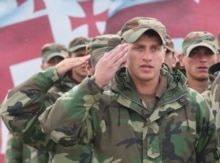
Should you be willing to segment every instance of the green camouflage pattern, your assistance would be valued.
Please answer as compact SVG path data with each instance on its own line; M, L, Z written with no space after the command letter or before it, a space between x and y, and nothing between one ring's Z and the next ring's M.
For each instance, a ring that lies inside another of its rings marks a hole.
M10 90L9 91L3 102L0 110L0 114L6 126L13 135L16 138L24 143L41 150L50 152L50 156L53 163L60 162L64 161L66 163L70 162L74 163L82 160L86 163L89 158L90 153L87 154L87 148L85 150L79 146L72 149L64 149L56 143L47 135L43 133L38 119L41 114L46 110L46 108L53 104L56 100L59 97L65 92L70 89L74 86L78 84L71 79L68 72L63 78L59 78L54 67L50 67L45 71L40 72L30 78L16 87ZM56 120L56 117L51 117L55 120ZM75 151L73 156L73 151Z
M218 48L218 43L214 35L208 32L204 31L198 31L194 32L190 32L189 34L187 34L183 41L182 46L183 55L189 56L191 51L196 47L203 46L204 46L212 50L213 54L217 54L218 52L219 46Z
M144 32L151 29L152 30L156 31L159 35L164 45L166 44L166 28L164 24L163 24L158 20L154 18L148 17L136 17L127 21L123 26L120 31L120 34L123 39L127 42L132 43L136 41Z
M205 99L207 103L210 107L211 111L212 112L214 117L216 121L216 126L218 138L218 145L220 149L220 102L218 102L219 97L218 97L220 92L218 91L220 91L218 87L219 85L220 79L218 79L217 74L220 72L216 69L213 73L209 74L208 86L206 90L206 91L201 94ZM212 66L220 65L217 63ZM211 65L210 69L212 67Z
M201 94L205 99L208 105L209 105L212 112L214 116L214 118L216 118L218 110L218 107L214 106L212 101L214 97L211 97L211 92L214 86L213 85L214 82L216 77L215 75L210 74L209 77L208 82L208 86L205 92L201 93ZM220 124L217 124L216 126L217 128Z
M108 52L110 51L118 45L121 44L121 37L119 35L109 34L103 34L105 35L100 35L93 38L87 45L86 50L87 54L89 54L93 55L97 54L97 52L101 51L103 53Z
M91 54L90 63L92 66L95 66L100 58L104 55L105 52L109 52L110 51L118 45L121 44L121 37L119 35L111 34L103 34L105 35L100 35L93 38L87 45L86 50L87 54Z
M174 46L174 44L171 38L167 33L166 35L166 42L165 47L170 51L174 53L175 53Z
M47 43L49 44L45 44L41 49L41 57L43 62L47 62L54 57L55 57L58 56L56 57L66 58L68 56L68 52L67 48L63 45L58 43Z
M180 162L205 163L219 161L219 152L217 149L217 140L215 122L213 115L203 97L197 92L192 89L187 87L184 75L178 71L172 72L165 64L161 70L160 83L156 95L158 100L148 108L143 105L136 91L133 83L128 73L125 68L121 68L117 73L109 90L102 92L98 89L93 77L84 80L57 100L53 106L50 113L40 118L43 130L47 134L56 142L64 146L69 148L80 145L91 145L92 158L91 162L96 163L138 163L142 162L147 163L175 163ZM50 120L56 116L56 121Z
M6 149L5 158L4 163L48 163L49 161L49 156L48 152L42 151L40 151L30 146L23 144L20 140L16 139L13 135L9 133L8 138Z
M82 48L86 48L86 45L90 42L91 38L87 37L85 37L79 36L81 37L77 37L72 40L69 44L69 47L68 48L70 53L72 53Z
M219 146L220 148L220 97L219 99L220 94L220 90L219 86L220 80L220 73L218 73L215 78L211 85L207 91L203 93L203 96L205 96L208 104L209 104L214 116L216 120L216 124L217 130L218 140Z

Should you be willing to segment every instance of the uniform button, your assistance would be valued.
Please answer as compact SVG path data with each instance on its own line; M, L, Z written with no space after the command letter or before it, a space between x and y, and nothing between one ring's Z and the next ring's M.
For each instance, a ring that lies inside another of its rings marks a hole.
M182 103L185 101L182 97L179 101Z

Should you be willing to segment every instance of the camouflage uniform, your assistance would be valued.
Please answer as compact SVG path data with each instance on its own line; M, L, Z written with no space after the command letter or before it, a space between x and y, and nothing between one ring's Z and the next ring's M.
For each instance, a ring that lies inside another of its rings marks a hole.
M19 85L13 89L9 91L2 105L1 111L2 117L6 125L11 133L18 139L23 141L24 143L42 150L50 152L50 157L52 157L54 162L61 162L61 160L64 162L73 162L77 156L78 150L74 152L74 150L69 150L62 147L53 142L46 134L42 132L38 119L39 116L45 111L47 107L53 104L56 100L60 96L79 83L71 79L71 72L68 72L64 77L60 78L57 73L55 67L51 67L46 70L38 73ZM84 43L84 49L88 42L87 38ZM79 47L82 48L82 46Z
M53 158L53 162L84 162L90 162L91 158L91 149L89 144L82 146L76 146L70 149L70 148L61 147L50 139L50 137L42 132L39 123L38 118L43 112L43 115L51 114L51 106L60 95L67 91L71 88L78 83L74 82L70 79L70 73L65 76L64 78L60 79L57 74L55 68L49 68L45 71L39 73L19 86L9 92L6 98L2 108L1 113L6 124L10 131L14 133L14 135L28 144L43 150L50 151ZM94 66L104 53L105 51L109 51L121 42L121 37L114 35L104 35L102 36L98 36L92 40L87 49L88 53L92 55L90 64ZM56 122L59 115L56 113L56 115L51 117ZM15 106L11 108L14 111L10 111L10 106L14 106ZM98 42L100 41L102 42L102 47ZM46 109L47 105L49 107ZM18 115L22 115L21 117Z
M20 85L9 91L7 96L2 105L1 111L2 117L6 125L11 133L17 138L27 144L42 150L51 152L51 157L55 157L53 155L57 153L61 153L62 151L48 136L42 133L38 119L42 112L44 112L47 107L53 104L58 97L63 93L70 89L78 83L74 82L70 77L70 72L61 80L58 76L54 67L50 67L45 71L39 73L35 75Z
M26 145L21 141L17 139L11 134L9 132L8 138L6 151L5 156L5 163L48 163L49 161L49 155L47 152L41 151L27 145Z
M160 73L160 82L156 92L156 100L148 108L142 103L136 90L133 82L126 68L121 68L116 74L109 90L104 90L95 83L93 76L84 80L63 96L57 100L52 109L53 114L46 116L40 120L43 126L45 133L49 134L54 141L64 146L69 147L80 145L90 144L92 149L92 162L96 163L111 162L133 163L136 162L158 163L165 162L169 163L173 162L198 162L203 163L219 161L219 152L216 148L217 141L215 121L210 109L201 95L192 89L187 87L185 77L178 71L171 71L164 63ZM153 28L145 24L145 18L139 18L134 20L119 32L127 32L132 31L132 26L136 24L141 24L139 28ZM50 117L54 117L56 112L59 112L58 121L50 121ZM140 37L138 28L134 28ZM153 19L151 23L157 23ZM128 36L126 41L132 38Z
M206 97L206 98L211 108L213 113L216 120L217 133L218 137L218 144L220 149L220 103L219 101L220 89L219 85L220 81L220 64L219 62L213 65L209 68L209 72L213 77L214 75L214 80L210 86L207 90L207 91L202 94ZM218 43L218 44L220 47L220 32L217 37ZM219 46L218 49L219 47L218 52L220 52L220 48Z
M192 32L188 34L185 38L183 42L183 53L188 56L189 56L191 51L195 48L201 46L207 47L209 49L213 52L213 55L217 55L219 49L218 45L218 41L216 40L215 36L208 32L199 31L197 32ZM219 64L218 63L213 65L209 68L208 88L207 86L207 90L201 93L202 95L206 100L213 114L216 119L216 125L218 131L220 126L219 121L219 114L218 107L216 107L216 102L212 101L215 99L216 94L213 89L216 91L216 84L213 85L216 75L215 73ZM212 89L212 94L211 92Z
M218 75L215 79L215 80L212 85L210 93L211 106L213 110L213 112L216 118L216 123L218 135L219 145L220 148L220 103L219 99L220 99L219 97L220 93L220 89L219 85L220 81L220 73L218 73Z
M10 133L9 133L7 145L7 148L5 156L5 163L19 162L32 163L36 163L40 162L41 163L46 163L50 162L48 152L37 150L38 149L32 147L25 144L20 140L16 138ZM67 51L66 47L61 44L55 43L47 43L49 44L45 44L41 49L41 52L42 64L48 64L51 60L52 58L56 57L60 57L60 60L65 59L67 55Z
M185 86L185 78L179 72L172 77L165 67L161 71L161 80L166 82L161 82L157 92L158 102L151 105L150 113L140 101L129 76L124 68L116 75L111 91L102 92L94 83L92 78L88 78L63 97L56 102L58 104L54 111L60 112L63 120L56 123L61 125L45 127L44 129L46 133L50 133L53 139L64 146L72 146L76 144L86 144L93 143L93 158L92 162L155 162L211 162L218 158L215 149L216 142L215 133L215 128L213 116L204 101L203 97L193 90ZM191 147L196 144L195 148ZM41 123L44 124L46 120Z

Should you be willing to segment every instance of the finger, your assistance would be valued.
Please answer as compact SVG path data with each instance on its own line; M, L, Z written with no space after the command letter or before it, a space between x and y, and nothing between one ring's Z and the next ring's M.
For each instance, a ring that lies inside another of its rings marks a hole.
M126 44L124 44L120 46L118 50L117 48L116 51L114 55L113 54L111 59L113 60L113 62L117 62L118 61L122 58L125 58L123 59L127 58L128 48Z
M113 60L111 61L115 62L119 59L125 55L126 55L128 49L126 44L122 44L120 45L119 45L114 49L110 52L108 53L106 58L110 61Z
M78 66L87 62L88 62L88 61L90 57L90 55L82 57L70 58L69 62L75 66Z
M126 55L124 55L119 58L117 58L119 59L115 61L112 65L112 66L117 67L118 70L119 66L120 68L122 64L123 66L127 61L127 53L124 54Z
M117 54L112 58L113 62L117 62L115 63L120 62L122 61L120 60L123 60L128 57L127 56L128 49L129 48L125 47L119 51L118 54Z

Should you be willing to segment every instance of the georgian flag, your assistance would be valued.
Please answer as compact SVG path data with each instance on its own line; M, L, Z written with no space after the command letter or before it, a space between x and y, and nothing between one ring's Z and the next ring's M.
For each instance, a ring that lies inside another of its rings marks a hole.
M174 41L177 50L181 50L181 43L184 36L191 31L206 30L216 35L220 30L219 20L220 14L219 8L220 4L220 0L132 0L0 0L0 55L1 59L0 70L0 78L1 82L0 89L0 104L8 90L19 84L30 76L39 71L41 62L40 55L40 49L45 43L54 42L62 43L67 46L72 39L77 36L86 36L93 37L105 33L114 33L118 32L123 24L129 19L136 16L141 16L154 17L158 19L167 26L167 31ZM5 150L5 146L7 139L7 130L0 120L0 162L3 162L3 158Z
M19 84L30 76L39 71L41 62L40 55L40 49L45 43L54 42L62 43L67 46L72 39L77 36L88 36L93 37L101 34L105 31L105 26L108 14L108 9L110 5L110 1L106 0L83 0L79 1L75 0L0 0L0 55L2 60L0 66L0 77L1 81L0 90L0 103L2 102L8 90ZM3 158L5 151L5 145L7 141L7 130L0 120L0 162L3 162Z
M172 37L175 44L175 48L178 50L181 50L181 46L182 40L189 32L194 31L208 31L217 36L218 32L220 32L219 18L220 14L219 5L220 7L220 0L125 0L127 1L121 0L115 0L112 4L109 11L109 17L106 26L105 33L114 33L118 31L126 20L136 16L141 16L154 17L160 20L164 24L166 25L168 34Z

